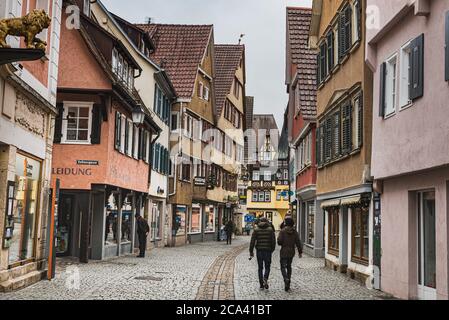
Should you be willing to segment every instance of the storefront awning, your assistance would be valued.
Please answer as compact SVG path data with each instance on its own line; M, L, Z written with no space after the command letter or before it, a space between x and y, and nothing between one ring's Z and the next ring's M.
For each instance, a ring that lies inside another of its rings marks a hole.
M340 206L341 200L339 199L335 199L331 200L324 201L321 203L321 207L322 209L330 207L336 207Z
M348 206L360 203L361 201L361 195L357 195L352 197L341 199L341 205L344 206Z

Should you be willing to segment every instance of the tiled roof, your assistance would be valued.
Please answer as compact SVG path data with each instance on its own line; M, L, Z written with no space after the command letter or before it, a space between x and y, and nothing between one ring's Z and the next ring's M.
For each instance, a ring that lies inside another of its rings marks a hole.
M248 97L245 97L246 101L245 106L245 112L246 124L246 128L244 129L252 128L253 119L254 105L254 97L250 96L246 96Z
M154 43L155 49L153 53L149 57L167 71L179 98L185 98L189 99L193 96L194 86L198 68L201 63L207 48L213 29L213 25L177 25L155 24L138 24L137 26L146 31Z
M215 80L215 97L217 116L220 116L226 100L226 96L230 93L235 75L235 73L238 68L244 52L244 45L215 45L215 71L216 75Z
M297 8L287 7L287 33L290 49L292 63L297 65L297 78L300 96L299 97L300 109L305 119L316 118L316 85L317 87L316 72L317 65L316 60L316 51L310 49L308 44L310 27L312 15L311 9L303 8Z

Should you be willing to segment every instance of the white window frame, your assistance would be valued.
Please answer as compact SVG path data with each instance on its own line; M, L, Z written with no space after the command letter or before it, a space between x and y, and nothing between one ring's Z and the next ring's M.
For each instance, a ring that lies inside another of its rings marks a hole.
M358 29L357 12L359 12L360 8L357 8L356 5L357 3L360 7L360 2L358 2L358 4L355 0L352 6L352 44L353 44L360 40L358 36Z
M253 173L252 180L255 181L260 181L260 172L258 171L253 171Z
M268 181L271 182L272 180L272 175L270 171L264 171L263 177L264 175L264 181Z
M127 119L126 124L128 128L128 143L127 141L128 148L129 149L125 150L126 155L131 156L132 156L133 140L133 124L131 120L129 119Z
M50 16L51 16L50 11L50 0L36 0L36 9L45 10L46 13ZM48 29L45 29L40 32L40 33L36 35L37 38L43 41L48 41Z
M62 131L61 144L91 144L91 140L90 135L91 137L92 117L92 109L95 102L63 101L64 109L62 125ZM71 107L83 108L85 107L89 108L88 131L87 141L67 140L67 128L68 120L67 122L68 110Z
M396 113L397 97L397 88L398 80L397 82L398 68L398 57L397 53L396 53L386 60L386 64L385 87L385 118L393 115Z
M122 114L120 115L121 125L120 142L120 149L119 151L123 154L125 154L125 142L124 144L125 138L125 133L126 117Z
M151 139L151 135L149 131L147 131L145 145L146 143L146 154L143 156L145 157L144 162L149 163L150 161L150 154L151 142L150 144ZM160 157L160 154L159 155Z
M203 96L204 100L209 101L209 93L210 91L208 87L206 86L204 86L203 91Z
M201 100L202 98L203 100L204 90L204 84L201 82L199 82L199 94L198 94Z
M398 92L399 100L399 106L401 110L406 108L412 105L412 100L410 99L409 88L410 79L409 78L409 69L411 68L410 61L410 56L407 54L411 54L411 41L409 41L401 47L400 52L400 59L399 63L400 67L399 74L400 74L399 79L399 94Z
M190 139L192 139L193 135L193 117L188 114L186 114L184 120L184 136L185 136Z

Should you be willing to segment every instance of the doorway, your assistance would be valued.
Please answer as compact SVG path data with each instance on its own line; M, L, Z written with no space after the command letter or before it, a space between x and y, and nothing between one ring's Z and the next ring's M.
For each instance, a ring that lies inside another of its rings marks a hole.
M75 196L73 195L61 194L60 205L57 220L57 225L55 226L57 231L56 238L56 256L67 256L71 255L71 249L70 251L73 226L73 215L75 200Z
M436 216L435 203L435 191L427 191L423 192L418 192L418 216L417 214L418 222L417 224L418 228L418 298L425 300L436 300L436 294L436 223L435 214Z

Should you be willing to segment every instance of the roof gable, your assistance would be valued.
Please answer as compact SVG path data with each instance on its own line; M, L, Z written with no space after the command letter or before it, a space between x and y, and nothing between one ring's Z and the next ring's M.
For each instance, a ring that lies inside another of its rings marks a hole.
M179 98L189 99L193 97L194 87L198 69L202 62L211 39L213 29L213 25L179 25L157 24L140 24L136 26L147 32L155 47L154 51L150 54L150 58L163 68L168 74Z
M244 45L215 45L215 70L216 74L215 81L215 103L217 116L220 116L226 100L227 95L230 93L237 69L239 68L240 62L243 57L244 51Z

